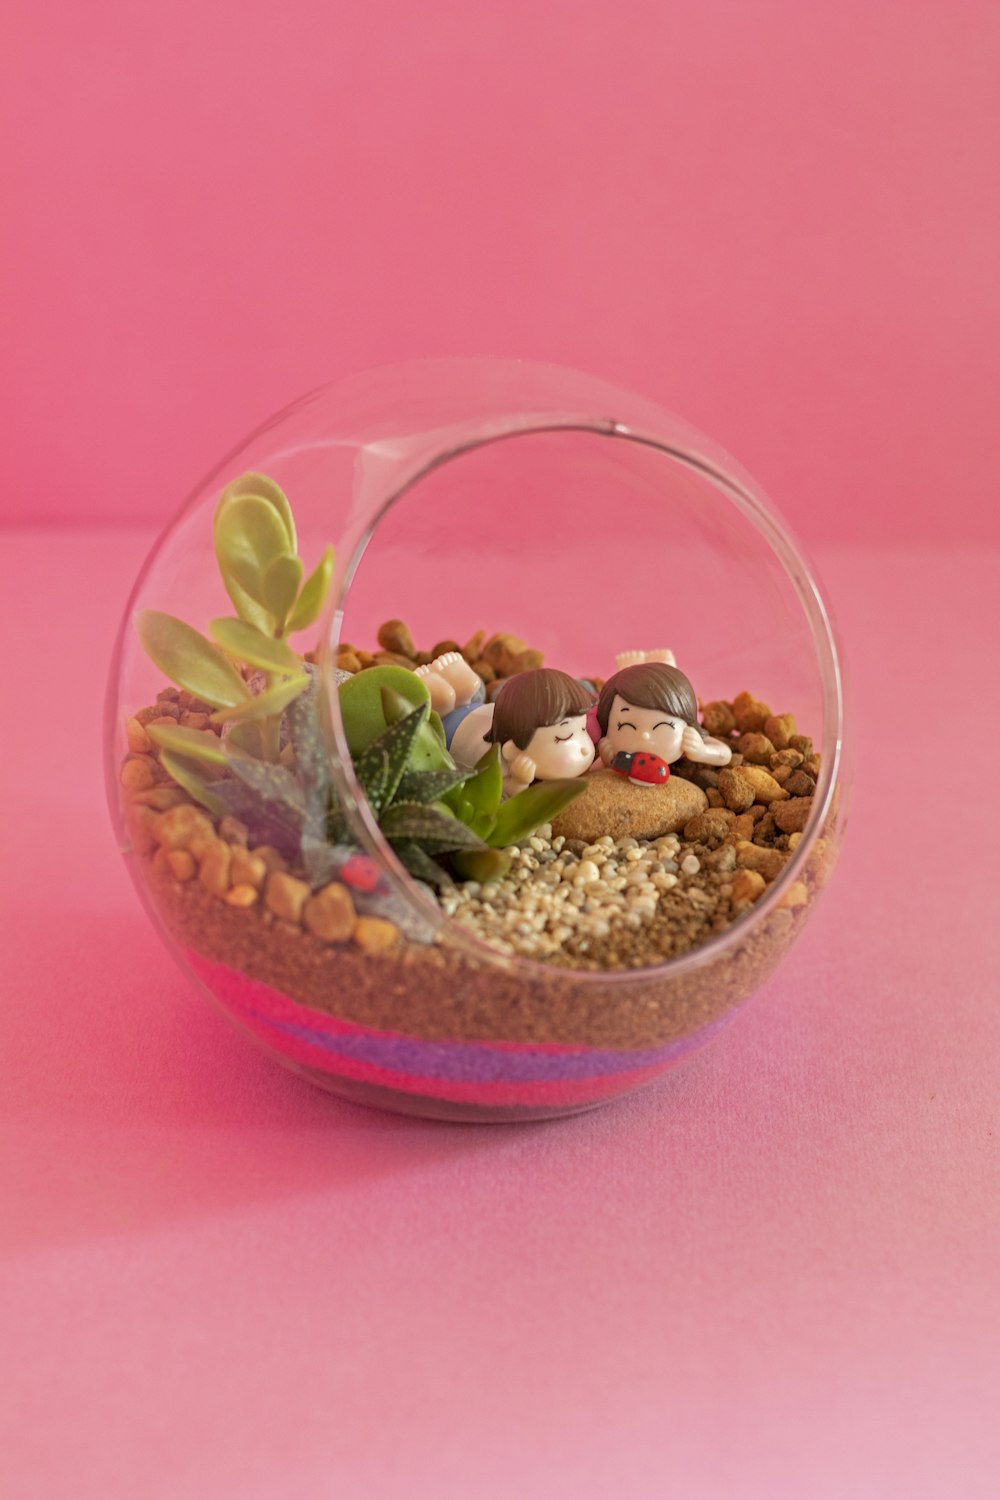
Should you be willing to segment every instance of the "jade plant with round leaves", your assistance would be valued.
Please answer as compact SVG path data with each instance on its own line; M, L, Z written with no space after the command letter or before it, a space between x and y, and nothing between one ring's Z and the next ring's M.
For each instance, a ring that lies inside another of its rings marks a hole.
M333 575L334 551L329 546L306 578L290 503L278 485L266 476L249 472L230 484L220 497L213 523L214 548L222 582L237 615L211 620L208 638L180 619L152 609L138 613L134 623L145 651L167 678L210 709L210 729L151 723L146 730L159 749L162 766L179 786L215 816L233 815L247 824L257 841L274 846L297 863L315 887L332 878L342 849L355 841L334 792L317 700L317 675L289 643L288 636L312 626L322 613ZM415 877L436 885L449 875L483 881L499 877L510 867L509 849L549 821L585 789L581 779L537 783L504 801L500 748L493 745L474 770L457 768L446 747L444 729L422 680L404 668L380 664L348 678L338 687L341 714L356 776L384 835L402 863Z

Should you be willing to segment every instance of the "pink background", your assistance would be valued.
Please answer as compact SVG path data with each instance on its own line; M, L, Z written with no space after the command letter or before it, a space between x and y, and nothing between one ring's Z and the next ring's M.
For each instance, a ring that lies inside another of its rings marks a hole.
M4 331L0 584L6 698L0 1033L0 1493L18 1500L470 1496L993 1497L1000 1460L995 1411L1000 1365L996 807L969 775L998 741L997 313L1000 10L978 3L423 4L39 4L7 16L3 52ZM671 405L735 453L807 539L837 607L854 676L854 818L836 880L791 959L728 1033L661 1084L609 1110L548 1127L487 1130L407 1122L341 1105L259 1057L178 975L136 903L103 809L98 723L106 664L123 599L158 526L211 462L269 411L310 386L382 360L443 353L508 353L577 364Z
M575 365L661 400L737 454L807 537L937 542L942 522L977 540L996 535L997 320L1000 10L992 1L625 0L611 8L591 1L311 0L188 3L39 0L7 10L0 136L7 138L0 278L13 293L2 345L4 513L33 520L166 519L201 474L260 420L304 390L373 363L433 353L512 354Z

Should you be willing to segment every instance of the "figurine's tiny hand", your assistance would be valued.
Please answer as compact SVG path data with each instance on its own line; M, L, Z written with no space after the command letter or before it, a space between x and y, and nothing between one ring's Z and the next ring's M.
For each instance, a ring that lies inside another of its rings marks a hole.
M603 736L598 743L598 753L602 762L606 766L610 766L614 758L614 754L608 736Z
M697 758L702 750L704 745L703 738L693 726L687 725L684 730L682 740L682 752L690 758Z
M512 779L526 786L531 784L535 778L537 767L533 759L526 752L520 751L510 765L510 775Z

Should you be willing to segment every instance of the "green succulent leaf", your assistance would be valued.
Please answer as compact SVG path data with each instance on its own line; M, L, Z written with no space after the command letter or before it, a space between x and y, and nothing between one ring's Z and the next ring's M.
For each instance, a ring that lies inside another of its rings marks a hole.
M283 518L273 505L259 495L246 494L222 500L216 512L214 537L217 560L226 589L241 614L241 599L245 596L270 613L265 591L265 577L270 566L278 558L289 555L288 533ZM235 584L238 592L235 596L230 584Z
M429 692L422 680L406 668L388 664L370 668L354 675L341 683L338 689L338 701L347 742L352 754L355 758L384 731L388 723L382 695L384 689L390 689L406 701L408 713L418 706L430 702ZM436 763L424 769L439 769L452 762L441 759L440 751ZM398 717L406 717L401 711Z
M295 753L296 773L304 792L307 804L320 821L326 818L330 799L330 775L328 751L319 720L317 700L317 688L314 683L310 690L301 694L289 706L286 717L289 735Z
M380 807L386 807L395 795L401 779L409 764L414 746L427 718L429 710L427 703L423 703L404 718L390 724L356 762L356 768L363 767L368 756L376 759L381 755L385 756L385 766ZM364 771L357 769L358 776L364 783Z
M306 813L305 797L298 779L285 767L278 764L262 761L239 750L231 748L226 740L226 756L228 765L236 777L268 803L279 803L291 810L301 819Z
M283 641L275 639L245 620L226 617L212 620L209 625L209 630L215 642L234 658L266 671L293 674L302 673L302 659Z
M488 837L501 805L503 793L503 767L501 747L495 743L479 761L474 776L463 785L460 795L460 805L454 808L459 817L484 838Z
M355 774L377 818L390 799L387 790L389 784L390 760L388 752L382 746L374 745L367 749L354 764Z
M477 850L465 850L455 853L450 859L456 874L465 880L475 880L484 883L501 878L509 869L512 861L509 850L490 847Z
M448 812L438 807L414 803L398 802L389 807L380 820L380 827L387 838L394 842L398 840L419 842L428 852L448 852L461 849L482 848L481 840L464 824Z
M315 623L322 611L332 582L335 556L333 546L328 546L317 565L303 586L286 625L286 633L290 634L309 627Z
M216 801L220 803L223 811L243 821L251 832L253 842L271 845L292 857L299 856L302 836L302 817L299 811L282 802L273 800L234 776L213 784L212 793Z
M297 676L285 679L235 707L221 710L212 716L212 723L241 723L260 720L279 714L309 685L310 679L307 673L302 673Z
M353 832L339 803L333 802L330 806L326 822L326 841L332 845L352 845L356 843Z
M195 800L216 816L224 815L227 810L226 804L217 796L213 785L209 784L201 774L196 764L183 756L164 750L160 758L161 764L175 782Z
M405 771L394 793L398 801L426 804L441 800L446 794L463 785L475 773L470 770L457 768L453 770L425 771Z
M392 686L382 686L380 692L382 711L386 726L388 726L406 718L422 700L408 697Z
M417 843L405 840L393 845L394 851L406 870L416 878L434 886L439 886L445 883L448 878L442 867Z
M156 666L172 681L204 702L222 710L247 702L251 695L243 679L226 656L195 629L173 616L155 610L145 610L135 616L135 626L144 649Z
M225 744L230 747L239 749L259 759L265 758L265 746L262 725L251 721L233 724L226 736Z
M297 549L296 531L291 507L283 491L272 478L250 470L232 481L223 493L220 502L233 498L249 495L260 497L269 502L280 516L286 532L289 552L295 553Z
M550 821L586 790L585 778L540 781L526 788L503 803L487 836L487 841L492 848L504 848L517 843L526 838L542 825Z
M303 564L297 556L283 555L275 559L266 570L263 580L264 603L276 622L280 632L284 630L286 620L295 603L302 582Z
M152 725L147 726L148 736L164 750L171 751L203 764L226 765L226 757L220 737L211 731L194 729L179 725Z

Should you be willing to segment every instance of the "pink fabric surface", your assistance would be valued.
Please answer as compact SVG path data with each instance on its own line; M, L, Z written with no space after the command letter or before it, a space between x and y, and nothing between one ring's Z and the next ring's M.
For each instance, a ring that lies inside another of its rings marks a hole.
M22 1500L323 1497L696 1496L994 1496L1000 1455L994 1408L1000 1369L1000 1183L996 1131L998 1041L995 805L955 780L958 760L996 742L996 551L828 550L819 555L847 637L859 779L841 867L802 940L770 985L711 1046L642 1094L593 1114L546 1126L474 1128L406 1121L338 1103L262 1057L183 980L141 911L108 831L96 723L117 616L149 535L7 532L0 540L6 714L2 956L0 1493Z
M5 213L0 279L8 290L0 369L6 432L0 513L23 519L167 519L200 474L259 422L300 393L359 367L428 354L510 354L574 365L657 398L726 445L778 497L806 539L918 537L936 544L943 497L961 493L963 535L996 536L990 475L998 466L995 282L1000 242L1000 115L995 106L1000 7L989 0L621 0L612 8L593 0L431 0L147 2L35 0L5 9L0 124Z

